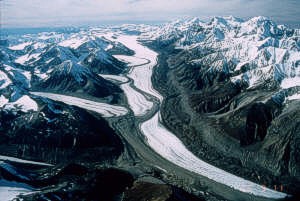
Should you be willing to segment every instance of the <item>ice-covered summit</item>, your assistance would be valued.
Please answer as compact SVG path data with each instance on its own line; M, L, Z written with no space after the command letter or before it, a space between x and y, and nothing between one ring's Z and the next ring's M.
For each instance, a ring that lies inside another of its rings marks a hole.
M266 79L281 85L281 88L288 88L300 85L300 29L291 29L283 25L278 25L268 18L260 16L245 20L229 16L231 17L214 17L206 23L197 18L185 20L178 20L164 25L150 32L141 35L141 40L147 40L154 41L160 45L174 45L179 49L184 49L195 52L190 62L196 65L206 66L207 70L218 71L223 71L231 76L232 82L243 81L247 83L249 87L255 87L265 83Z

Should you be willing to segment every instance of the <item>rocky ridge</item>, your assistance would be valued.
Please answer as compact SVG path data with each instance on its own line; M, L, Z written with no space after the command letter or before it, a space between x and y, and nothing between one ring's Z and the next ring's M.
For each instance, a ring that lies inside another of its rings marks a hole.
M299 50L299 30L279 25L264 17L256 17L246 21L232 17L216 17L208 22L202 22L198 19L176 21L157 28L155 31L142 34L140 39L159 51L161 56L153 80L155 86L166 98L162 107L162 117L166 126L180 137L188 148L198 156L216 165L270 187L281 185L289 192L296 193L299 186L298 161L295 157L299 155L299 145L295 144L298 134L298 101L300 73L298 64L300 60ZM288 124L282 122L287 116L294 120Z

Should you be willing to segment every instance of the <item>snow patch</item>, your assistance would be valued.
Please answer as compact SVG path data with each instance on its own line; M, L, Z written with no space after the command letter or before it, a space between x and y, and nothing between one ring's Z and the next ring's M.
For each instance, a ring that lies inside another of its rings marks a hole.
M286 78L282 80L281 84L281 88L285 89L290 88L296 86L300 86L300 77L296 77L292 78Z
M47 45L43 43L39 42L36 42L36 44L35 42L33 46L35 50L45 48Z
M14 50L22 50L27 46L31 45L33 43L31 42L24 42L26 43L22 43L14 46L9 47L9 49Z
M105 48L105 51L107 51L113 48L113 46L114 45L110 44Z
M289 96L285 99L290 100L300 100L300 93L296 94L295 94L291 96Z
M29 71L26 71L18 68L14 68L8 65L4 64L5 70L9 72L9 74L15 78L17 80L23 83L23 87L24 86L28 88L30 88L31 74Z
M4 109L9 110L14 109L18 109L24 112L32 111L36 111L38 110L38 106L36 102L27 95L23 95L23 96L14 102L10 102L6 104L5 103Z
M0 71L0 89L4 89L5 88L12 83L11 81L6 74L7 73L5 73L2 71Z
M1 108L7 103L8 103L9 100L2 95L0 97L0 108Z
M42 79L42 80L46 80L49 76L47 75L54 69L50 69L45 73L41 73L40 69L35 69L34 74L35 75Z
M59 43L58 45L65 47L69 47L75 49L76 49L85 42L88 40L85 38L71 38L66 40L65 40Z
M28 54L21 56L15 60L15 62L23 65L27 62L33 59L37 60L39 58L40 54L41 53L36 53L32 54Z

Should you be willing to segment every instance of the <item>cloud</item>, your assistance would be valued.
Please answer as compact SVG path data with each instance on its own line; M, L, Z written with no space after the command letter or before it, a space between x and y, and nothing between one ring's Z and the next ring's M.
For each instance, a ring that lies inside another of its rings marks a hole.
M186 0L103 0L27 0L0 0L1 7L2 19L1 23L5 26L42 26L65 25L99 24L106 22L147 21L162 21L169 20L185 16L196 16L203 17L221 15L232 15L240 17L248 17L260 15L269 16L278 21L291 22L300 22L300 16L299 12L300 6L299 0L287 0L285 1L277 0Z

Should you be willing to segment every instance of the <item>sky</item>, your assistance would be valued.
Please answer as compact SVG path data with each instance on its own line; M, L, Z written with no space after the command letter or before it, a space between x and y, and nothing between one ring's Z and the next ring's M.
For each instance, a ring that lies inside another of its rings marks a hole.
M61 26L74 26L110 24L122 23L157 22L164 22L186 17L199 17L204 20L206 20L213 16L226 16L230 15L243 18L247 18L260 15L268 17L280 24L287 24L293 26L300 27L300 0L0 0L0 17L1 26L5 28L12 27L38 27Z

